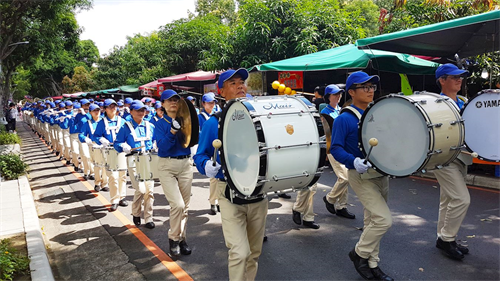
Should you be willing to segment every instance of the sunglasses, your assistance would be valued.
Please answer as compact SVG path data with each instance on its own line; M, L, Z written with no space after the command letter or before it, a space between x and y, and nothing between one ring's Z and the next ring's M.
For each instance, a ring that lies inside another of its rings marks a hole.
M362 89L366 92L369 92L371 90L376 91L377 89L377 85L361 85L363 86L359 86L352 89Z

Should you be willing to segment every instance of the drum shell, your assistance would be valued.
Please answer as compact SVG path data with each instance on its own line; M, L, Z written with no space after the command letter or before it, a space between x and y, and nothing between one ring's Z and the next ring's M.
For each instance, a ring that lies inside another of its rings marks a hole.
M118 171L127 170L127 160L126 153L122 152L120 153L118 152L114 149L105 150L105 151L107 155L106 158L107 158L106 167L109 170L114 171Z
M464 130L462 121L456 106L446 97L430 93L424 93L410 96L390 95L378 99L366 109L360 121L359 137L360 147L365 157L370 147L369 138L377 138L379 142L373 149L369 159L377 171L383 174L398 177L404 177L419 172L440 168L449 164L459 155L459 148L463 145L464 137Z
M151 152L150 156L151 160L151 164L150 165L152 177L154 179L159 179L159 169L158 171L159 160L160 158L157 153L153 152Z
M93 158L94 165L98 167L103 167L105 163L104 156L103 158L103 153L101 148L93 147L90 149L92 150Z
M150 154L146 152L146 153L137 154L133 156L135 161L136 169L136 176L139 181L152 180L153 178L151 170L151 156Z

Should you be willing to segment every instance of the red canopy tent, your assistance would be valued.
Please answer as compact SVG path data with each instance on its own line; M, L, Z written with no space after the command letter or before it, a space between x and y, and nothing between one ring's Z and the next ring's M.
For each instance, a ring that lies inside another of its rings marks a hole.
M214 80L216 77L218 73L207 72L203 71L199 71L181 74L176 75L168 77L158 79L157 81L160 83L168 83L184 81L203 81Z

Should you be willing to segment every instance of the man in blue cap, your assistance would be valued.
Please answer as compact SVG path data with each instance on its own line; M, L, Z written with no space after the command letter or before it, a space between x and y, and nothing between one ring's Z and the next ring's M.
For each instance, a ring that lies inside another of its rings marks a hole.
M387 202L389 187L389 178L384 176L369 178L363 176L371 166L370 162L366 162L358 146L358 123L361 116L373 99L379 80L378 75L370 76L364 72L360 71L351 74L346 80L346 89L352 98L352 105L345 108L346 112L338 116L333 124L331 145L330 152L334 159L345 165L348 170L348 181L364 207L364 223L363 232L356 246L349 254L356 270L365 280L385 280L389 281L394 280L382 271L378 265L380 260L379 253L380 241L392 224L392 218Z
M94 133L96 129L97 125L101 121L100 111L100 107L95 103L89 105L89 112L90 118L87 118L85 122L82 124L81 129L79 136L80 141L84 147L87 146L89 151L89 155L88 160L86 155L81 159L84 161L89 161L88 166L89 164L90 168L94 173L95 185L94 189L97 193L101 190L105 191L109 190L108 186L107 177L105 173L104 167L100 167L94 164L96 163L95 159L99 156L95 155L101 152L98 147L93 143ZM86 174L87 176L90 174Z
M228 262L229 280L254 280L256 276L258 267L258 260L262 250L268 206L268 201L265 197L248 200L231 196L230 188L226 183L221 167L219 154L216 159L212 159L214 152L213 141L218 138L218 129L219 123L218 116L213 116L204 123L201 133L197 153L194 158L198 171L208 177L217 179L217 191L223 230L226 245L229 249L228 256ZM221 96L227 101L237 98L246 96L247 90L245 81L248 77L247 69L241 68L237 70L228 70L219 75L218 86Z
M63 155L66 160L66 164L69 165L71 161L71 142L69 130L70 122L70 120L73 116L73 104L74 103L69 100L65 102L64 101L65 107L65 111L62 111L59 116L59 125L62 131L63 145Z
M94 168L90 156L90 149L89 145L85 142L80 141L80 138L78 142L79 147L81 163L83 166L83 177L86 179L94 180ZM80 116L78 114L75 118L75 123L77 127L76 131L77 131L78 135L82 132L83 126L93 117L89 113L89 109L91 105L91 101L82 98L81 103L82 107L79 114L83 114L79 121L76 119Z
M161 97L161 101L165 114L155 125L155 139L157 144L159 160L158 163L159 177L165 196L169 203L170 207L170 227L168 233L170 248L170 253L174 258L180 255L187 255L191 254L191 250L187 243L186 238L188 211L190 202L193 173L191 169L190 156L190 148L183 148L183 142L185 138L181 130L182 122L177 115L181 98L175 91L170 89L163 91Z
M334 159L330 153L328 152L327 156L330 164L337 177L337 180L331 191L326 196L322 197L328 211L333 214L350 219L355 219L355 215L347 210L348 194L348 172L345 166ZM321 114L327 114L334 120L339 116L340 110L339 101L341 100L344 90L339 88L336 84L331 84L326 87L325 90L324 98L327 105L321 112Z
M456 238L460 227L470 204L470 195L465 182L465 178L467 174L467 165L472 164L472 158L468 155L461 153L458 158L448 165L440 169L434 170L434 174L439 182L440 188L440 200L439 213L437 227L437 236L436 247L440 249L451 258L457 260L462 260L469 251L467 247L457 243ZM462 86L462 82L467 76L469 72L467 70L463 70L452 64L448 63L438 67L435 74L437 83L441 90L441 95L449 97L457 106L461 110L467 100L458 94Z
M76 172L78 172L81 164L79 160L79 156L81 151L80 146L79 137L78 139L80 121L86 117L90 103L87 99L82 99L78 103L74 105L74 108L78 110L73 113L73 117L69 120L69 128L71 144L72 160L73 165Z
M125 121L124 119L117 115L117 109L116 111L117 103L112 99L105 99L104 104L105 115L98 123L92 139L96 144L108 149L115 141L120 128L124 125ZM115 211L120 206L128 206L128 203L126 199L126 170L113 170L106 164L104 168L107 177L109 186L111 207L110 208L110 212Z
M113 146L119 153L124 152L129 154L133 151L142 152L147 152L153 149L154 125L149 122L143 120L146 113L146 107L140 100L135 100L130 105L130 121L125 122L119 131ZM144 213L145 227L151 229L155 227L153 220L154 188L154 180L137 181L136 176L136 168L132 160L131 156L128 157L128 170L131 182L135 190L134 197L132 204L132 209L133 221L136 226L141 226L141 219L142 205L144 205Z

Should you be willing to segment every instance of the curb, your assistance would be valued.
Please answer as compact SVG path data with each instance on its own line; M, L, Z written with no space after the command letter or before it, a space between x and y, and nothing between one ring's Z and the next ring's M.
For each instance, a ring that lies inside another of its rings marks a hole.
M466 184L475 186L489 188L493 189L500 190L500 178L492 177L481 176L472 174L467 174L465 181ZM436 179L436 178L432 171L429 171L424 174L422 173L416 173L415 176L426 178Z
M21 204L23 215L24 225L26 236L28 255L30 259L31 280L42 280L53 281L54 279L53 273L50 264L39 222L34 200L28 180L26 176L21 176L18 180Z

